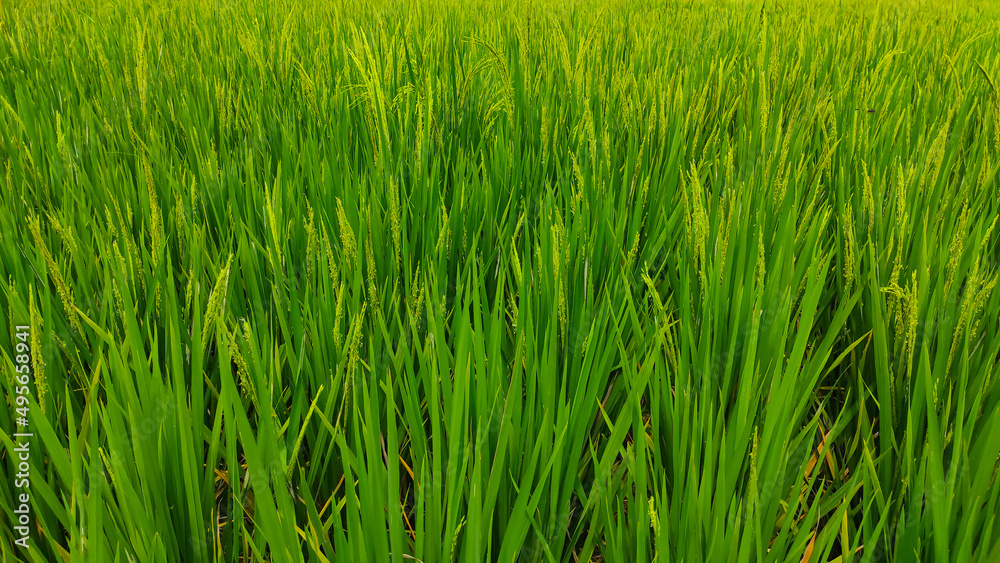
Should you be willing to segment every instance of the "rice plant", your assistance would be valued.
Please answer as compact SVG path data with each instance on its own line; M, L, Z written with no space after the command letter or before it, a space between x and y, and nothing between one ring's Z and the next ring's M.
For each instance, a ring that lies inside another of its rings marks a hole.
M1000 181L1000 9L991 2L928 0L859 1L437 0L65 1L13 0L0 4L0 363L6 408L0 410L0 561L307 562L754 562L999 561L1000 557L1000 289Z

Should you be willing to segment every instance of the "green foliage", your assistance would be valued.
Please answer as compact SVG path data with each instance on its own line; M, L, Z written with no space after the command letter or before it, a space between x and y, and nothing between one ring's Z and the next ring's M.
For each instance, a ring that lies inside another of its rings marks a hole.
M4 374L14 373L14 326L30 324L34 341L32 550L15 547L13 489L0 486L0 559L7 561L538 561L727 562L996 561L1000 556L998 461L1000 457L1000 232L1000 119L998 10L989 3L893 2L482 2L208 1L16 2L0 5L0 301ZM0 482L13 483L14 381L0 377L10 408L0 410Z

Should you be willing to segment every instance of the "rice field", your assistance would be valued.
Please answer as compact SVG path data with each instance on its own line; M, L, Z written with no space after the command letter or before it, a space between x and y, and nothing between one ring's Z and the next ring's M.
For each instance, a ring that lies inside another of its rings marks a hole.
M1000 561L1000 231L1000 6L984 1L476 0L346 1L232 0L9 0L0 5L0 361L5 408L0 409L0 560L34 562L769 562Z

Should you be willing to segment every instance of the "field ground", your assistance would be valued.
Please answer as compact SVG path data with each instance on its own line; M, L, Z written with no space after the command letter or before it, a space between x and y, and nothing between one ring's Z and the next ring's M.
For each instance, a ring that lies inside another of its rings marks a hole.
M1000 182L1000 7L988 2L518 1L514 2L290 0L10 1L0 4L0 379L8 408L0 409L0 560L33 562L468 561L753 562L1000 561L1000 290Z

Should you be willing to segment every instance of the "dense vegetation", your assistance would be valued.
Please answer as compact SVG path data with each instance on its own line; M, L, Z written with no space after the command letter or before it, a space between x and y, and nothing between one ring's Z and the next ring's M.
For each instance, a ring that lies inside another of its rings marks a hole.
M658 2L525 0L520 2L276 0L13 1L0 4L0 316L5 409L0 409L0 559L7 561L548 561L711 562L1000 561L1000 409L1000 234L995 229L1000 210L1000 12L988 2ZM16 546L15 372L18 325L31 327L31 550Z

